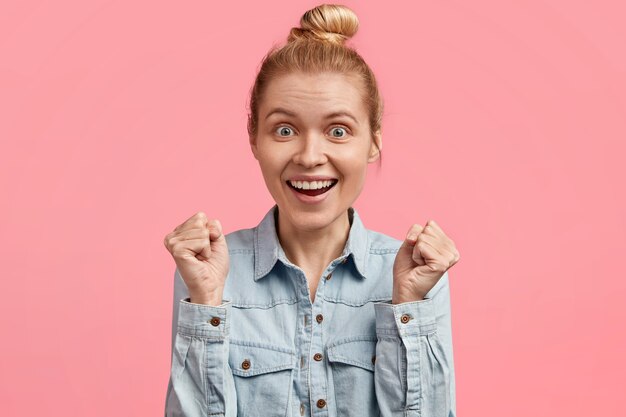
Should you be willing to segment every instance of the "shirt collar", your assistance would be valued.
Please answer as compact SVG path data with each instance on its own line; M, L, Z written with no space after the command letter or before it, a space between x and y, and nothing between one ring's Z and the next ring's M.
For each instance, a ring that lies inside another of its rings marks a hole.
M254 280L256 281L267 275L275 265L276 261L280 259L284 263L289 262L279 241L276 231L276 214L279 212L276 203L266 214L260 223L254 229ZM348 238L340 259L346 258L349 259L350 255L358 273L364 279L366 278L365 273L368 252L368 233L362 222L360 217L354 207L349 207L348 213L351 220L351 224Z

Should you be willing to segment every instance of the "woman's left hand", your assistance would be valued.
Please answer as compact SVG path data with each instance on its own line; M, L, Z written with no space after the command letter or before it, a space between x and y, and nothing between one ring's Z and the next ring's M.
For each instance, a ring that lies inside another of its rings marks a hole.
M393 268L393 286L392 303L397 304L405 302L423 300L428 291L432 289L445 272L460 259L460 255L453 242L433 220L429 220L423 228L418 224L414 224L410 229L396 256Z

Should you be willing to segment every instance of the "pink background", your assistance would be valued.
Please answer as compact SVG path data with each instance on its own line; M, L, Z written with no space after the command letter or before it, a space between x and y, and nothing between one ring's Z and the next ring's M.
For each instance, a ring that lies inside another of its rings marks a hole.
M199 210L221 220L226 232L255 225L273 203L248 146L245 125L247 96L261 59L273 43L282 43L303 12L319 3L308 1L236 2L72 1L4 1L0 9L0 252L2 259L0 318L0 405L4 416L162 416L169 370L174 263L163 245L164 235ZM625 9L621 1L458 1L348 2L362 23L353 43L378 75L386 106L382 169L372 164L365 190L356 205L367 227L402 239L410 224L435 219L456 243L462 259L450 270L458 416L563 416L616 415L623 410L626 334L626 281L622 264L625 232L626 44Z

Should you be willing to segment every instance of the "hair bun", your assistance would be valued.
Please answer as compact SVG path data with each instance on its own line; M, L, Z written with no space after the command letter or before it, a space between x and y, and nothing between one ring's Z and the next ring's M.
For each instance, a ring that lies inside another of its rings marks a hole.
M288 38L288 43L300 39L309 39L321 41L326 41L339 44L343 44L357 32L359 24L356 14L349 8L343 5L329 4L322 4L304 13L300 20L300 28L292 28Z

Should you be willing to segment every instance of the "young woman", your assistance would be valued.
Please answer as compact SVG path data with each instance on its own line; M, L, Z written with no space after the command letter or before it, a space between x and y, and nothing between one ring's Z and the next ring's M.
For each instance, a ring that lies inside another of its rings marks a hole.
M167 393L165 416L456 416L448 269L460 259L454 243L434 221L410 226L404 242L366 228L352 205L364 186L368 164L380 159L382 103L373 73L356 51L343 44L357 31L358 21L352 10L340 5L322 5L304 13L300 28L293 28L285 46L271 50L265 58L251 92L248 128L251 149L260 166L267 187L276 203L257 226L223 235L221 223L199 211L166 235L164 243L176 262L171 373Z

